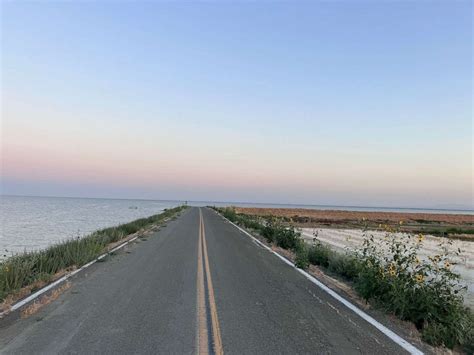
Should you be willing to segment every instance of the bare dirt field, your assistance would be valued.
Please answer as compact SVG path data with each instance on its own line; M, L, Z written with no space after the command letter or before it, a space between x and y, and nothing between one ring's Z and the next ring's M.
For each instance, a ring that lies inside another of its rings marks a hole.
M464 214L409 213L391 212L375 212L328 210L295 209L285 208L257 208L235 207L236 212L240 213L263 216L273 216L286 219L294 225L300 227L312 228L315 227L359 229L365 224L371 229L378 228L379 224L397 225L403 231L429 234L437 236L453 237L457 239L471 240L474 241L474 215ZM399 223L400 221L404 222L400 227Z
M250 208L236 207L236 212L256 215L269 216L271 215L281 217L304 217L322 220L338 221L353 220L361 221L363 218L373 222L384 222L388 221L397 223L400 221L419 221L436 222L454 224L460 224L469 223L474 224L474 215L456 214L401 213L397 212L372 212L352 211L330 210L293 209L284 208L280 209L276 208Z

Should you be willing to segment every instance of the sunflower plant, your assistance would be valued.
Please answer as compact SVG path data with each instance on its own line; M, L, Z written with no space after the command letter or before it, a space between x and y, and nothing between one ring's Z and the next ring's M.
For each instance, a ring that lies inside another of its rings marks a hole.
M472 346L473 339L471 330L474 326L472 314L470 310L464 306L463 298L466 287L462 284L459 274L453 270L453 257L460 254L461 250L452 250L452 241L442 242L438 245L439 249L439 254L422 259L419 253L426 236L420 234L416 235L403 233L393 227L381 226L385 232L384 238L375 238L368 230L364 229L364 240L360 249L356 251L356 255L361 261L361 270L354 285L361 296L380 305L390 312L396 314L399 318L413 322L421 332L424 339L434 345L441 345L451 348L457 345Z

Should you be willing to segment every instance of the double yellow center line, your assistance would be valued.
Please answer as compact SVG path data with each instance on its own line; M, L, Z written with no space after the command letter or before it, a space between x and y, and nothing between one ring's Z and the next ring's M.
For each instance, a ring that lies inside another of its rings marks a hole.
M210 269L208 256L204 222L201 209L199 209L199 232L197 278L197 346L198 354L203 355L209 354L210 349L209 344L208 315L208 309L206 305L206 293L209 305L211 324L211 334L213 346L213 350L216 355L223 355L223 350L219 324ZM207 289L205 282L207 280Z

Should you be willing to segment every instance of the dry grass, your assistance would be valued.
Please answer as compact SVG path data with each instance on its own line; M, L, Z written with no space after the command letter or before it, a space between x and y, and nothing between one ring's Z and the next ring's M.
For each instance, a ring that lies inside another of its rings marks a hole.
M48 294L41 297L26 307L21 311L21 318L26 318L36 313L43 307L47 305L55 300L63 293L73 285L68 281L52 291Z
M25 298L34 292L57 280L66 274L75 270L77 268L73 267L71 268L65 269L58 272L54 275L48 281L44 280L38 280L31 284L22 288L16 292L8 295L3 301L0 305L0 313L10 310L11 306L20 300Z

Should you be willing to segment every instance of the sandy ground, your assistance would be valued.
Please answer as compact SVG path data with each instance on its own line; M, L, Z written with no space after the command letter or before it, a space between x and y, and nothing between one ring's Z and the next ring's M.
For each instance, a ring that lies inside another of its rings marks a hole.
M361 246L363 239L363 231L359 229L341 229L319 228L301 228L302 236L308 243L312 243L316 233L317 239L326 244L336 251L343 252L347 250L354 250ZM468 287L468 291L466 295L466 303L470 308L474 309L474 243L470 241L451 240L452 244L449 248L453 250L460 248L462 252L459 256L453 258L454 270L460 274L463 281ZM449 239L427 235L419 252L420 258L426 258L440 253L440 243L449 241ZM376 239L382 240L386 234L381 231L369 231Z

